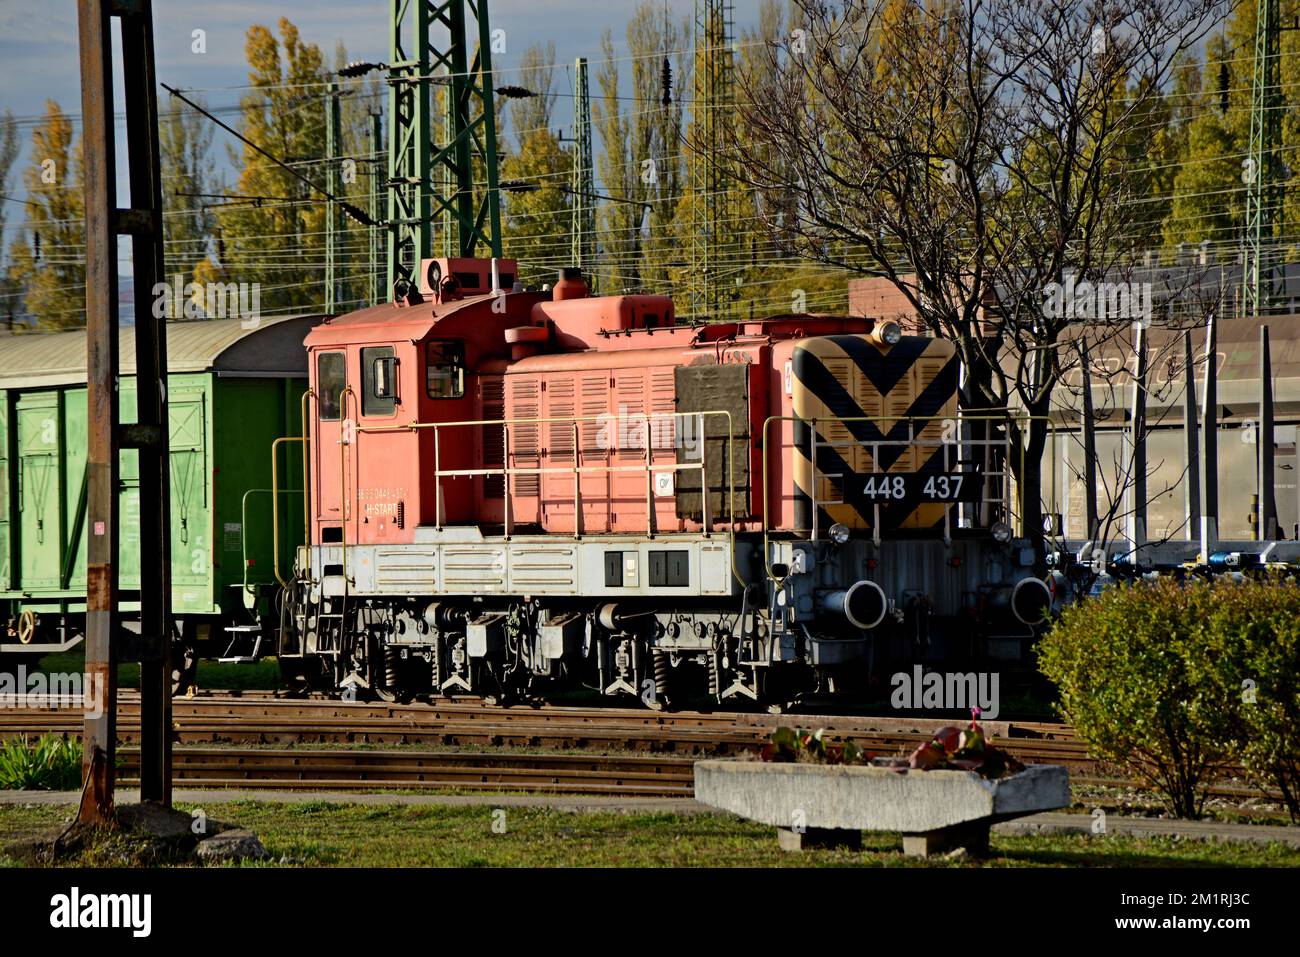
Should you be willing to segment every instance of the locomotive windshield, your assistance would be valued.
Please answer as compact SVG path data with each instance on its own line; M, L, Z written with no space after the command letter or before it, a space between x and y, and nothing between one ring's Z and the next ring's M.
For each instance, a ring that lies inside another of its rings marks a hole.
M464 397L464 344L457 340L434 340L427 344L426 386L429 398L435 399Z
M340 418L340 402L345 383L345 358L342 352L321 353L317 360L317 387L320 419L333 421Z

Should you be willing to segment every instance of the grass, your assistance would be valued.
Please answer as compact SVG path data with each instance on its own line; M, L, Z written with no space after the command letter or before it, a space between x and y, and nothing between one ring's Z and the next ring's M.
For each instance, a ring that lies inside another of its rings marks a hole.
M25 736L11 739L0 744L0 789L53 790L76 790L81 784L82 749L80 741L50 734L36 739L29 739Z
M326 801L291 804L246 801L204 806L210 817L253 829L270 851L272 864L343 866L549 867L562 866L658 867L895 866L978 867L982 862L959 860L924 861L902 857L896 835L866 833L862 852L828 849L789 855L776 848L775 829L721 814L623 813L604 812L579 814L551 809L506 807L502 816L491 807L334 804ZM1300 866L1300 849L1289 846L1113 836L1053 835L1006 837L992 836L993 855L983 866L1207 867ZM0 805L0 848L15 838L64 825L72 811L68 807ZM17 863L0 851L0 866ZM504 824L504 833L495 833L493 823Z

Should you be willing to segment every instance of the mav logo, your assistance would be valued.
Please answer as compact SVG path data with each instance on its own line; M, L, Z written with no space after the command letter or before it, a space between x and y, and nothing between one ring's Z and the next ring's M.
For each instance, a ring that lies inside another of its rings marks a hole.
M151 931L151 894L82 894L77 886L73 886L68 894L57 894L51 898L50 926L57 929L100 928L129 928L137 938L149 937Z

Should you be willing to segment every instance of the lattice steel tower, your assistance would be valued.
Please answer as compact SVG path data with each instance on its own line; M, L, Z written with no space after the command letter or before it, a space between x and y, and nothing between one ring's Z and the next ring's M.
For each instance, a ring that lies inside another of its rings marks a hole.
M589 288L593 294L596 290L596 276L594 268L596 257L596 220L594 162L591 131L591 111L587 59L578 57L575 64L576 88L574 103L574 161L571 179L572 223L572 262L584 270Z
M496 129L492 87L491 57L493 41L486 0L392 0L390 29L389 94L388 259L387 277L389 294L398 277L412 280L420 260L432 255L435 223L441 221L446 254L501 256ZM439 143L434 143L433 86L440 86L446 109Z
M1281 141L1282 99L1280 81L1280 21L1278 0L1257 0L1257 14L1249 146L1243 178L1246 185L1246 227L1243 278L1243 312L1247 317L1266 310L1272 298L1273 275L1276 252L1275 236L1280 235L1283 216L1283 172L1280 153Z
M724 301L722 282L726 272L727 244L733 242L736 234L728 155L735 145L734 53L732 43L734 32L734 4L728 0L696 0L694 38L695 48L694 119L695 133L692 151L691 309L693 318L721 319Z

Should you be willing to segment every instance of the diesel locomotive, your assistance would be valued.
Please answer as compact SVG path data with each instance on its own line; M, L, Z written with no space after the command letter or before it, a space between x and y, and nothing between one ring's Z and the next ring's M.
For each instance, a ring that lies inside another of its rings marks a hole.
M749 322L678 323L672 298L654 295L590 296L580 270L564 270L552 290L523 291L512 261L444 258L422 262L417 280L389 302L320 322L305 337L308 377L301 435L281 440L301 445L306 539L265 596L258 628L292 681L371 698L460 693L508 700L563 686L638 697L655 708L697 693L776 704L848 689L883 662L1023 657L1053 604L1051 583L1035 574L1035 553L1016 527L1009 433L997 416L968 416L958 406L959 363L950 341L904 334L896 323L838 316L784 315ZM277 530L292 506L276 487Z

